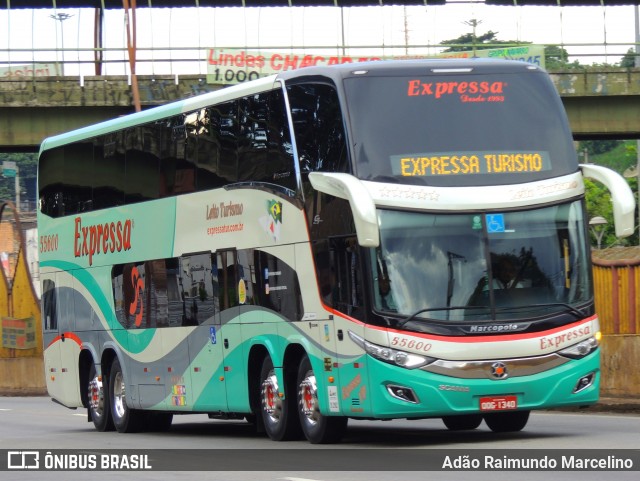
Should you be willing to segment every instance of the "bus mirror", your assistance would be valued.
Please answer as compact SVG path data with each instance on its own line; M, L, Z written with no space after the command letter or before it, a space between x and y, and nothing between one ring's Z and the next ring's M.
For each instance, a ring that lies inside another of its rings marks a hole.
M349 202L354 219L359 246L367 247L378 247L379 243L379 236L378 223L375 204L370 194L362 182L350 174L340 173L310 172L309 179L313 188L323 193L347 200Z
M612 198L616 237L626 237L634 233L634 221L635 201L633 193L624 178L614 171L604 167L592 164L580 164L584 176L600 182L606 186L610 192Z

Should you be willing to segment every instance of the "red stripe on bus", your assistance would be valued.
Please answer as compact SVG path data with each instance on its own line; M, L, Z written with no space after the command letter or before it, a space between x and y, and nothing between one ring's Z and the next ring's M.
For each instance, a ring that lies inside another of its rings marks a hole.
M597 318L597 314L586 319L552 329L543 331L510 334L473 336L439 336L428 334L412 332L374 326L370 327L373 329L423 338L432 340L436 340L445 342L468 343L499 342L506 342L527 339L531 339L549 335L566 330L574 329L582 325L590 323Z
M52 346L54 344L59 341L62 341L63 335L65 340L67 339L71 340L75 342L81 347L83 343L79 336L71 332L67 332L62 335L57 336L51 341L47 347L48 348Z

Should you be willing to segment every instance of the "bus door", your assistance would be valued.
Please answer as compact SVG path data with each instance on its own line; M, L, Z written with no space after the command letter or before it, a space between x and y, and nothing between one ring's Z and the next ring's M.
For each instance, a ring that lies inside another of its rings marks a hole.
M224 381L221 378L224 369L222 347L219 336L219 303L217 285L216 267L212 260L211 251L181 256L179 262L181 312L182 326L196 328L188 337L190 365L191 387L186 393L188 401L194 410L203 411L226 411L227 407Z
M361 259L363 250L358 244L356 236L338 236L329 238L329 248L332 284L331 302L338 313L344 314L346 319L360 321L364 319L366 309L364 303L364 287L362 275L363 258ZM371 411L371 396L368 391L370 387L367 360L368 356L364 355L356 359L343 363L340 372L340 403L344 414L357 416L361 413ZM362 322L351 322L346 324L347 329L362 337L367 336ZM337 349L340 350L341 344L351 342L348 332L335 332Z
M43 275L43 289L42 300L45 355L44 358L47 389L52 398L67 406L72 407L81 405L78 377L78 362L81 345L80 339L75 332L74 292L74 278L67 273L60 272Z
M246 379L245 357L243 351L241 332L241 307L247 303L247 286L245 270L238 262L238 253L235 249L218 251L215 253L219 308L216 314L217 343L221 346L223 361L223 368L220 373L220 378L224 380L227 399L227 407L229 411L248 412L248 389Z

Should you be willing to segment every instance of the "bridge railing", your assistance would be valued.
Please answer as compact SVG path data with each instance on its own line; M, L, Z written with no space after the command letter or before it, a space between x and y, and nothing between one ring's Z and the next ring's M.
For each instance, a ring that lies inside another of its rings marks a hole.
M527 61L540 64L548 69L567 67L574 69L585 69L608 66L627 66L640 58L638 43L588 43L535 45L513 43L509 44L484 44L475 46L475 50L463 52L442 52L447 49L469 48L469 44L449 45L371 45L265 46L165 47L139 47L135 49L135 73L141 75L207 74L211 52L258 52L266 55L278 52L285 55L310 56L326 55L338 58L389 58L459 56L493 56ZM0 49L0 77L75 76L115 75L131 75L132 71L129 50L125 47L104 48L40 48ZM541 55L533 55L535 47Z

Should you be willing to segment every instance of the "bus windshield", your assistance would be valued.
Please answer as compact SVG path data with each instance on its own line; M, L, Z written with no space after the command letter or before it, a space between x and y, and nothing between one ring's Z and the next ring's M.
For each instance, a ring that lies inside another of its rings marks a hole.
M374 307L380 314L406 318L413 316L418 321L428 320L460 322L467 321L517 320L569 311L576 313L576 309L591 299L583 216L580 201L532 210L499 213L437 214L378 210L381 245L369 251L373 277Z
M354 149L354 171L358 178L365 180L439 186L495 185L534 181L576 172L577 160L570 130L559 98L547 76L539 71L481 74L469 73L418 75L413 71L401 76L378 76L366 74L344 80L351 127L351 143Z

